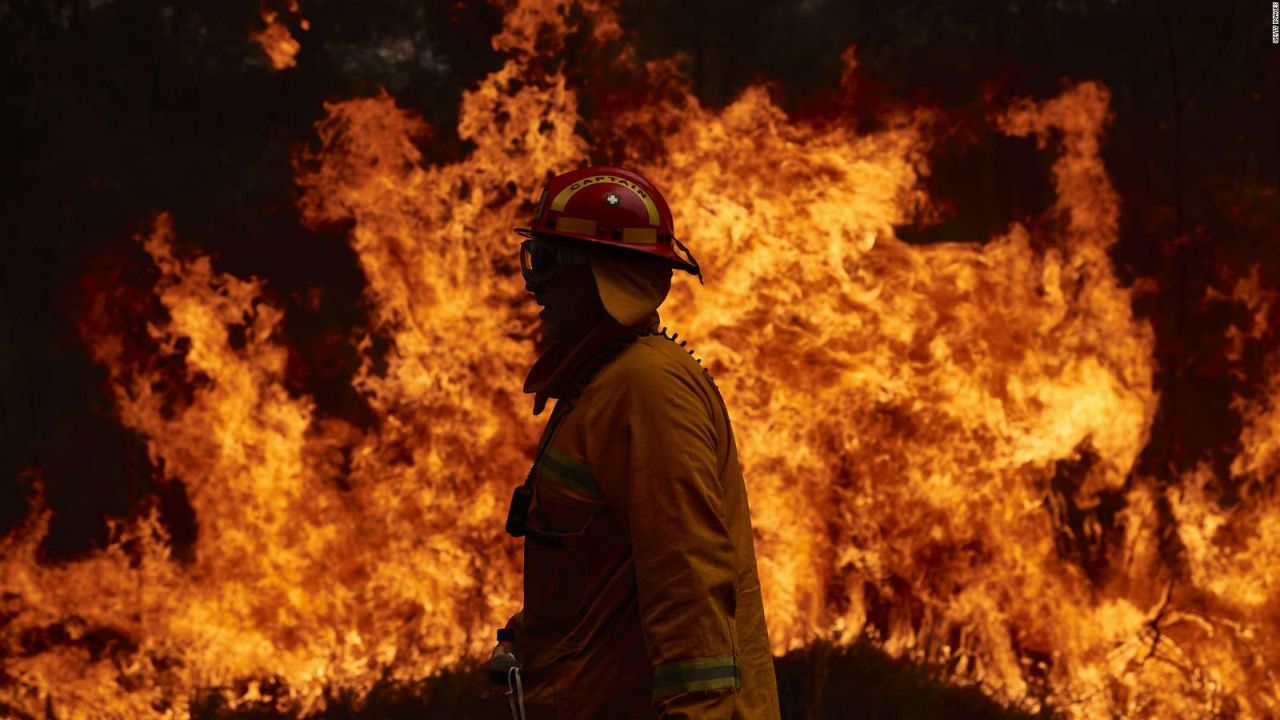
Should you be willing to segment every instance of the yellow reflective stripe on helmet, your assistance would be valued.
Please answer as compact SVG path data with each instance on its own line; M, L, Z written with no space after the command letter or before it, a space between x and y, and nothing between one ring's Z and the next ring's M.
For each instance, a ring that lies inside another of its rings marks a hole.
M588 466L564 454L552 447L548 447L543 456L540 465L544 477L580 495L594 499L600 499L600 493Z
M653 697L659 699L686 692L701 690L730 689L738 688L741 671L737 658L733 656L717 656L700 658L661 665L655 671Z
M631 228L629 227L622 230L622 242L632 244L656 244L658 239L655 228Z
M647 210L649 222L654 226L659 225L659 214L655 204L649 195L635 183L624 178L608 175L598 175L585 178L574 183L560 191L551 203L550 209L557 212L563 212L569 199L580 190L590 185L601 182L607 182L617 184L632 190L643 202Z
M591 235L595 233L597 228L597 222L594 220L561 216L556 222L555 229L563 232L567 232Z

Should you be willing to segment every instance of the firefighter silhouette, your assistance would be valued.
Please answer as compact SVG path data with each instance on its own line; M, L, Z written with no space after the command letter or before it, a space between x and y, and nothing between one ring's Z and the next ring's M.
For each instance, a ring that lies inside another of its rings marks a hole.
M619 168L595 166L566 173L549 180L529 227L519 228L523 279L539 305L547 346L528 374L523 390L534 395L534 414L541 414L549 398L557 399L527 480L515 491L506 529L525 538L524 609L506 624L523 672L513 674L511 707L516 716L568 718L779 718L779 705L757 571L747 497L727 408L708 371L661 325L657 309L670 290L673 268L702 277L697 260L675 237L671 212L657 188L640 174Z

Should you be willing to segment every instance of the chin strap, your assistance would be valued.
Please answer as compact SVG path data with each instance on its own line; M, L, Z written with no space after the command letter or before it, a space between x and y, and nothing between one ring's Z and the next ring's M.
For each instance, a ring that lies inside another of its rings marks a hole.
M702 274L699 263L696 260L690 250L673 235L672 234L671 239L680 250L684 252L687 257L689 262L694 266L694 272L691 274L696 274L699 280L700 285L704 284Z

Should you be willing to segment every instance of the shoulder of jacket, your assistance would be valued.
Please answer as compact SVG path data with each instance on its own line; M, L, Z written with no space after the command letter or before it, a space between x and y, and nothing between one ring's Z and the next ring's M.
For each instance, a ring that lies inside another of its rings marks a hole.
M696 357L671 338L662 334L640 336L615 357L598 375L597 382L600 386L613 388L622 387L638 391L652 390L657 391L674 386L684 386L695 390L699 384L696 377L704 375L710 384L715 385Z
M702 359L695 354L695 350L687 346L688 340L678 340L679 333L667 335L664 327L662 332L640 338L642 343L670 359L677 366L687 371L692 375L701 375L713 389L716 384L708 369L702 363Z
M652 336L642 336L631 343L600 371L597 380L600 385L607 385L618 383L637 384L636 383L658 382L669 366L673 367L675 358L662 350L661 346L656 345ZM658 343L668 343L659 335L656 339Z

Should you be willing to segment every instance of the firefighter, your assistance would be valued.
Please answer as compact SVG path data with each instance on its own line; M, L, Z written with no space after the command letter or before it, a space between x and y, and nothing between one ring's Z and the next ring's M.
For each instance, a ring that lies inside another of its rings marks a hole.
M515 676L523 711L512 701L516 716L574 719L603 718L773 719L780 714L755 558L747 498L728 413L717 387L699 361L661 327L657 309L668 293L674 268L703 277L694 256L674 237L671 212L657 188L637 172L598 165L556 176L547 183L529 228L519 228L523 278L539 305L547 345L527 376L524 391L534 395L534 415L541 414L549 398L557 399L528 479L514 494L506 530L525 539L524 609L508 623L523 672Z

